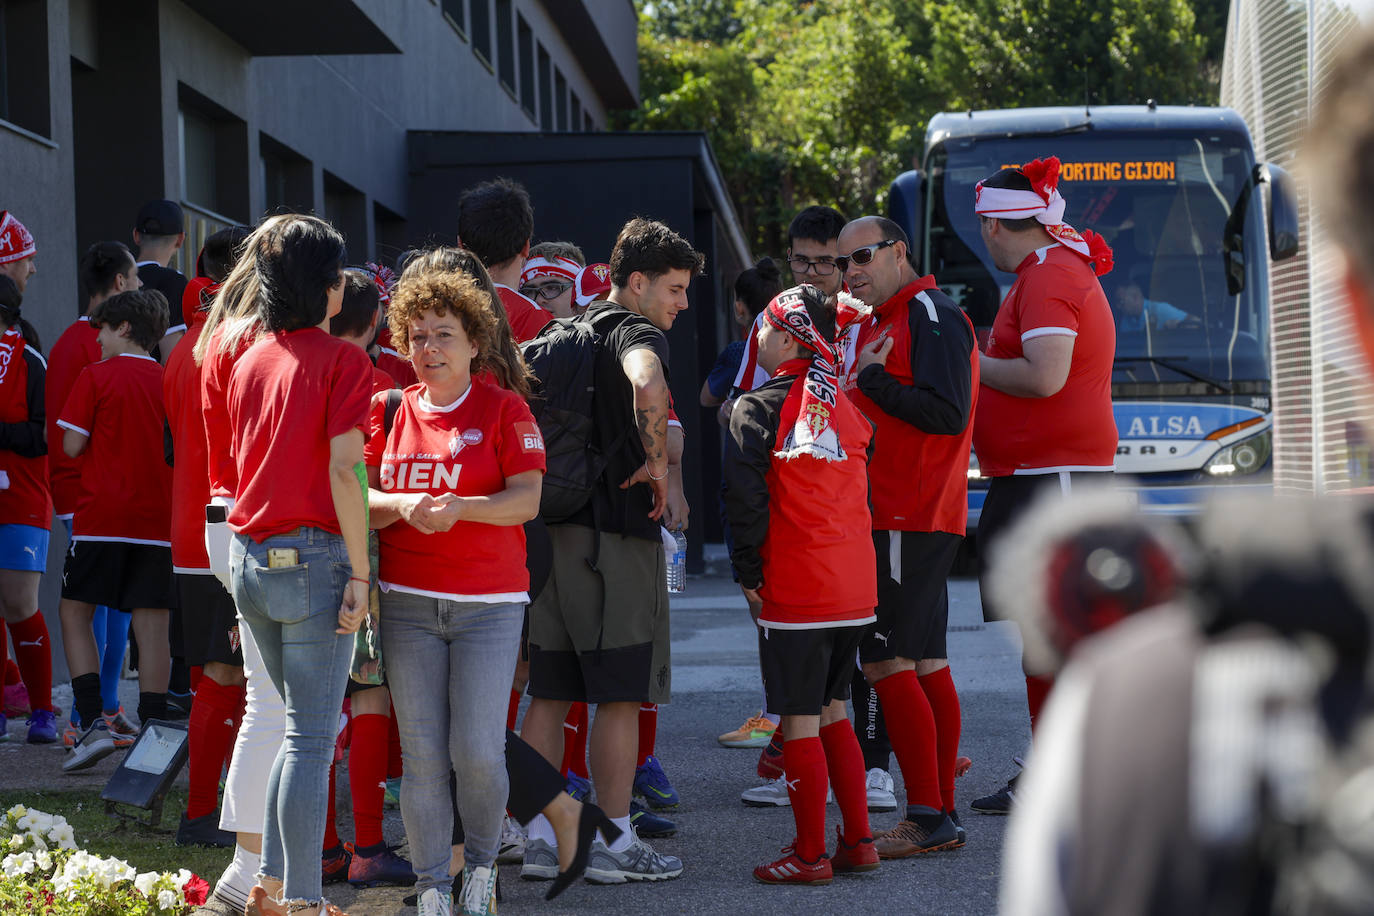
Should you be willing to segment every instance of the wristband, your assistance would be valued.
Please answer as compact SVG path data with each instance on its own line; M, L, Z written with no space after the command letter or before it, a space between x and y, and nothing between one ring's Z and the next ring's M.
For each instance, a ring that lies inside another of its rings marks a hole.
M360 577L354 576L350 576L350 581L357 581L370 586L370 579L365 579Z
M666 467L663 475L657 477L653 475L646 461L645 467L646 473L650 480L658 481L666 479L669 472Z

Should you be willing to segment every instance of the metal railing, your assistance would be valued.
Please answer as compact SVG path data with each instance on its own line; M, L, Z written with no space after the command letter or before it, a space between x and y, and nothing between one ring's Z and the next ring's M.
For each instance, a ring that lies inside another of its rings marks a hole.
M196 260L207 238L215 232L238 224L237 222L207 209L182 200L181 204L185 219L185 240L182 246L173 257L169 266L179 271L189 278L195 275Z

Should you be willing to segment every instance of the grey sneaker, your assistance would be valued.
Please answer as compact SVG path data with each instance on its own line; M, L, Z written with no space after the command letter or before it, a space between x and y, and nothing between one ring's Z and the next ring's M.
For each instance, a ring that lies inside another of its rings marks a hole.
M682 874L683 864L677 857L659 854L635 834L630 845L620 852L611 851L600 839L594 840L585 873L586 881L595 884L621 884L630 881L657 881L675 878Z
M523 862L524 851L527 840L526 832L514 819L507 815L504 820L500 837L497 860L498 864L514 864Z
M73 746L62 766L63 772L73 772L93 767L97 762L115 751L115 744L105 720L101 717L96 719Z
M450 895L439 888L427 888L419 897L417 903L419 916L452 916L453 911Z
M496 893L497 889L497 869L493 866L473 866L469 865L464 868L462 886L456 901L456 912L464 916L495 916L497 909Z
M552 880L558 875L558 863L557 848L542 838L531 838L526 842L520 874L521 878L527 880Z
M866 778L867 805L869 812L885 812L896 811L897 803L895 796L893 778L887 770L877 767L868 770Z

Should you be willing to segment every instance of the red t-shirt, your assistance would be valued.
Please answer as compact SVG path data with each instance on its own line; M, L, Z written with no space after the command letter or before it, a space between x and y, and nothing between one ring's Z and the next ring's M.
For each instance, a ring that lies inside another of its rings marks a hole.
M204 312L194 312L188 331L169 355L163 374L163 392L169 426L173 439L171 547L174 572L195 574L208 573L210 566L205 544L205 507L210 495L208 454L204 415L201 406L201 373L191 353L205 325Z
M1118 438L1113 412L1110 385L1115 349L1115 327L1110 307L1092 267L1076 253L1056 243L1030 254L1017 269L1017 278L996 315L985 353L995 358L1023 357L1023 342L1040 336L1067 335L1075 338L1069 375L1060 392L1045 398L1018 397L982 384L975 418L973 443L982 473L988 477L1068 471L1112 471Z
M526 471L546 469L542 436L526 403L517 394L475 378L466 393L451 405L434 408L422 396L424 386L407 388L388 437L384 427L385 396L373 397L365 459L368 466L379 468L382 491L480 496L501 492L507 478ZM380 579L388 586L437 596L524 601L529 584L523 527L459 521L447 532L423 534L402 519L380 530Z
M515 290L500 284L494 284L505 309L515 339L518 344L524 343L536 337L545 325L553 319L553 315L537 305L534 301Z
M129 542L169 547L172 469L167 465L164 450L164 409L161 366L149 356L122 354L87 366L78 377L71 394L60 415L58 426L86 434L90 439L81 458L81 493L73 518L74 540Z
M62 434L56 423L78 377L87 365L100 361L101 355L96 332L84 315L67 328L50 350L46 377L45 410L49 448L47 457L50 488L56 514L63 518L71 518L81 494L81 458L69 458L61 448Z
M373 394L381 393L392 389L398 387L395 381L391 375L374 365L372 368L373 389Z
M200 396L206 440L210 496L233 498L237 488L238 474L232 454L227 394L229 382L234 364L255 341L254 334L245 335L234 350L221 352L219 344L229 325L220 323L212 334L200 375Z
M19 524L49 529L53 513L48 484L47 457L42 451L45 363L38 351L28 346L19 327L11 326L0 335L0 424L13 425L11 443L29 454L21 454L13 448L0 449L0 471L6 478L4 487L0 489L0 524Z
M402 357L394 350L386 346L380 346L376 366L389 375L394 382L393 387L408 387L418 382L418 378L410 361Z
M329 481L330 440L353 429L365 430L373 379L371 362L362 349L315 327L267 335L255 342L234 365L227 391L230 436L238 480L235 503L227 518L230 529L259 541L306 526L340 534Z

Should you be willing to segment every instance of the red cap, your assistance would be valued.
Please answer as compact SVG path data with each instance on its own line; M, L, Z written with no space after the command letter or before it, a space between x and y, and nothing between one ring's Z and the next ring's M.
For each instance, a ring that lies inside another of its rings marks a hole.
M22 260L35 254L36 249L33 237L23 225L7 211L0 211L0 263L7 263Z
M583 307L600 298L611 289L611 270L609 265L604 263L587 264L577 275L574 286L574 298L577 305Z

